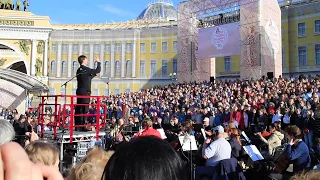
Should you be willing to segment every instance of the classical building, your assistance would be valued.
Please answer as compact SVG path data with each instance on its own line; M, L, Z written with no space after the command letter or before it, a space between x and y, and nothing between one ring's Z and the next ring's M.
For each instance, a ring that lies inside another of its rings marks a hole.
M92 81L92 95L106 95L137 91L144 88L150 88L156 85L172 83L175 79L169 76L169 75L177 72L177 12L172 3L161 1L151 3L141 13L136 20L116 23L96 24L79 24L71 25L50 24L50 18L46 16L37 16L29 12L13 10L0 10L0 62L1 68L11 68L39 78L49 86L51 94L75 94L77 84L75 80L71 81L66 88L60 86L65 82L74 76L79 65L76 58L80 55L86 55L89 60L89 65L91 68L95 67L94 61L94 57L99 57L101 61L102 67L101 73ZM105 79L110 79L110 83L106 84Z

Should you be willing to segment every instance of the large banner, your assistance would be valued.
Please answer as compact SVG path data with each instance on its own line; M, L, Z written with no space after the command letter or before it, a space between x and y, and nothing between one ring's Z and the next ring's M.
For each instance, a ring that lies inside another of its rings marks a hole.
M237 23L233 23L222 25L216 26L208 28L200 29L199 32L199 36L198 40L199 44L198 51L198 55L199 59L205 59L215 57L219 57L235 55L240 54L240 37L239 22L235 22Z

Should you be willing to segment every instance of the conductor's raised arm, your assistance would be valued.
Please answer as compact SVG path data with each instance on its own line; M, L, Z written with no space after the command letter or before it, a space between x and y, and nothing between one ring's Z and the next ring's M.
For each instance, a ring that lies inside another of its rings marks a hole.
M99 58L95 57L95 62L97 62L97 66L96 69L90 69L91 72L89 73L92 74L92 76L95 76L100 73L101 69L101 63Z

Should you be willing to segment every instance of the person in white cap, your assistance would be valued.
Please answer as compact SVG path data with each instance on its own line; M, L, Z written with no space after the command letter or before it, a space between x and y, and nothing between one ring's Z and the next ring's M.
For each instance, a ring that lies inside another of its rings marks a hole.
M231 147L229 143L224 137L224 129L222 126L218 126L214 128L213 129L215 136L213 137L213 141L209 138L207 138L203 146L202 153L203 158L206 159L206 166L202 166L196 167L196 180L200 180L203 176L208 177L212 177L213 173L215 170L215 166L222 160L231 158Z
M210 126L210 119L207 117L205 117L203 121L203 125L205 132L208 136L211 136L212 134L212 126Z

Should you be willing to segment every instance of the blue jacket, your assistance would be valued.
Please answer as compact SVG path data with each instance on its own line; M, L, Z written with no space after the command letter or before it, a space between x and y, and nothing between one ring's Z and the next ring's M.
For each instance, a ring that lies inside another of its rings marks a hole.
M233 158L228 159L222 160L221 160L219 164L216 166L216 170L213 175L213 178L211 179L220 180L246 180L246 178L243 173L242 169L238 163L237 159Z
M289 143L287 146L286 151L287 158L293 163L293 172L299 172L305 169L310 167L311 159L309 154L309 150L306 144L302 141L299 141L297 145L293 146L292 147Z

